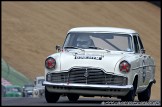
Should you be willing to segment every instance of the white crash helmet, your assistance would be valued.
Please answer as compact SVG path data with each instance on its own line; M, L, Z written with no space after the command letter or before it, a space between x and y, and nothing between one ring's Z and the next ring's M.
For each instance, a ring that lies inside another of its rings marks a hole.
M82 48L87 48L91 45L91 41L92 41L90 37L89 36L81 35L79 37L78 35L77 42L77 47Z

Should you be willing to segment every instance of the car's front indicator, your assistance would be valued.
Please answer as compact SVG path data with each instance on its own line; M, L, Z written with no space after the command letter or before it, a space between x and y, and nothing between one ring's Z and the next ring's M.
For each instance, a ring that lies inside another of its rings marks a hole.
M119 67L120 71L124 73L128 73L130 71L131 65L126 61L122 61L119 65Z
M45 65L47 69L54 69L56 65L56 60L54 58L50 57L48 57L45 61Z

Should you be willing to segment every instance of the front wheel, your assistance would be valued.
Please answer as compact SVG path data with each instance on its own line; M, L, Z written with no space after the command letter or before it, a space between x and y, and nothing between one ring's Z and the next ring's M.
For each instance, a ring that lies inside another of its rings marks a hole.
M135 97L135 92L136 91L132 90L130 91L129 91L127 95L121 98L121 101L134 101Z
M130 90L127 95L122 97L121 100L122 101L134 101L136 95L137 83L137 79L135 79L135 81L133 83L133 90Z
M151 85L150 85L146 88L147 89L142 92L138 94L138 100L141 101L149 101L151 94Z
M70 101L74 102L78 100L79 99L79 95L75 94L68 94L67 96L69 100Z
M49 92L46 88L45 86L45 97L47 102L49 103L53 103L57 102L60 96L60 94L58 93Z

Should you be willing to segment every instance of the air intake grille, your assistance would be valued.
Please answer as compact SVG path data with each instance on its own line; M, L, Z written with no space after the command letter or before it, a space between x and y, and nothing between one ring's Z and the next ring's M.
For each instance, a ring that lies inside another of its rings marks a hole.
M59 73L53 73L49 74L51 75L51 81L48 82L57 83L74 83L91 84L98 84L105 85L103 84L112 85L126 85L127 83L127 78L122 76L120 76L109 74L104 73L101 69L93 68L75 68L71 69L69 72Z

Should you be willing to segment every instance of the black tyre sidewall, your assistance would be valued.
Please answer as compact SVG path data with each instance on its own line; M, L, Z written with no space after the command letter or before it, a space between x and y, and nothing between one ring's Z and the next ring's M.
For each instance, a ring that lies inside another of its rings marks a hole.
M146 90L138 94L138 100L141 101L149 101L151 94L151 85L149 85L146 89Z
M69 100L69 101L73 101L74 102L78 100L79 99L79 95L77 94L67 94L67 96Z
M136 94L137 84L137 80L135 80L133 84L133 90L130 90L126 96L122 97L121 96L121 101L134 101Z
M60 94L58 93L49 92L46 88L45 86L45 97L47 102L50 103L54 103L58 101L60 96Z

